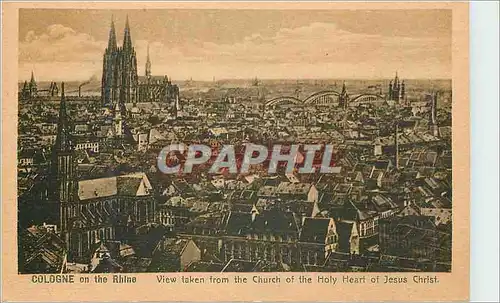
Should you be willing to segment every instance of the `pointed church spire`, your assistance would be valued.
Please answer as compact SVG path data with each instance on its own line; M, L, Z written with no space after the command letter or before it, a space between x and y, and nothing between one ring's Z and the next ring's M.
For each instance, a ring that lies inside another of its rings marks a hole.
M123 49L131 49L132 47L132 43L130 31L129 20L128 16L127 14L125 28L124 32Z
M116 35L113 16L112 15L110 31L109 35L108 46L108 50L115 50L117 47Z
M34 75L34 74L33 70L31 73L31 77L29 85L30 89L35 90L36 90L37 85L36 82Z
M29 97L31 98L36 96L37 94L37 86L36 81L34 76L34 72L32 70L31 75L31 77L28 88L29 90Z
M148 42L147 51L147 57L145 69L145 75L146 77L150 77L151 75L151 64L149 50L149 44Z
M347 110L349 100L348 99L347 91L346 86L346 84L344 80L343 82L342 89L341 93L339 97L339 103L343 106L344 110Z
M70 131L69 127L69 123L67 115L66 106L64 86L64 82L61 83L61 99L59 113L59 118L58 122L57 135L55 145L55 151L70 151L71 148L70 143L69 133Z

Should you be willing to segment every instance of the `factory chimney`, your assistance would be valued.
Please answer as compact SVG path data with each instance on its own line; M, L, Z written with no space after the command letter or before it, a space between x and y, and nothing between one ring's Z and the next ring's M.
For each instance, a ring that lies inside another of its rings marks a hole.
M399 169L399 150L398 133L399 129L398 122L396 122L395 129L395 137L394 141L395 149L395 165L396 169Z
M439 137L439 128L437 120L437 106L438 94L439 93L435 92L432 98L431 117L431 121L432 125L431 126L433 135L436 137Z
M93 79L93 75L91 78L82 83L78 86L78 96L81 97L81 88L86 85L90 84Z

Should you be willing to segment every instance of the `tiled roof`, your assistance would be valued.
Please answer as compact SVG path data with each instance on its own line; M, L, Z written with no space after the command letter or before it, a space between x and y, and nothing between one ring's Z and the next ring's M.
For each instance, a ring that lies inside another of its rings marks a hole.
M320 243L324 244L327 235L328 229L330 223L330 219L326 218L305 218L300 235L300 242L316 243Z
M243 235L254 232L259 233L284 233L282 232L294 233L298 232L298 228L292 213L287 213L276 209L267 210L255 216L255 220L252 221L252 215L247 213L242 213L230 212L226 219L225 230L227 234L234 235Z
M308 183L297 183L283 182L281 183L280 183L277 189L277 193L280 194L307 194L312 185Z
M118 191L117 188L117 177L109 177L107 178L91 179L89 180L79 181L78 186L78 195L80 200L85 200L89 199L107 197L116 195Z

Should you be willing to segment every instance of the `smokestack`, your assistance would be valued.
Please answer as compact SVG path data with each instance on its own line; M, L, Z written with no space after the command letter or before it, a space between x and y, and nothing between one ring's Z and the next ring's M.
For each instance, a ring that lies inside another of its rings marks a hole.
M431 100L432 100L431 107L431 123L434 124L436 123L436 105L437 93L434 93Z
M431 119L432 126L431 124L431 126L433 134L435 137L439 137L439 129L437 121L437 108L438 92L435 92L433 97L432 100Z
M87 81L79 85L78 90L78 96L81 97L81 88L85 85L89 84L90 82L91 81Z
M396 121L395 130L395 163L396 169L399 169L399 148L398 135L399 127L397 122Z
M85 85L90 84L93 79L93 77L90 78L90 79L80 84L78 88L78 96L81 97L81 88Z

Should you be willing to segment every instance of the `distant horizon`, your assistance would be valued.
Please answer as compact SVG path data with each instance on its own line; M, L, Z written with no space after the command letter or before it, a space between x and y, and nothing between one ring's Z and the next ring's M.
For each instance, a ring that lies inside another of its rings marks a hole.
M19 57L18 80L29 79L32 70L40 81L58 81L65 80L84 81L93 78L101 79L103 54L107 46L112 19L115 25L118 46L122 44L125 20L129 19L131 35L137 58L137 75L144 75L148 48L150 54L152 74L169 76L175 79L196 78L201 81L211 81L214 76L218 79L251 79L257 77L263 79L391 79L396 71L400 71L401 78L427 79L431 78L446 79L451 77L451 10L399 10L396 15L393 10L207 10L200 9L179 10L136 10L20 9L19 14Z
M378 81L393 80L394 76L391 78L324 78L261 78L257 77L257 81L346 81L344 82L353 81ZM215 82L213 80L191 79L179 79L171 78L172 82L190 82L188 81L196 82L213 83L224 81L249 81L247 82L255 81L256 77L252 78L225 78L215 79ZM398 76L400 80L408 81L452 81L452 78L410 78ZM85 79L79 80L80 79L68 80L38 80L35 73L35 80L37 83L44 82L50 83L51 82L62 82L69 83L76 82L80 83L89 81L89 79ZM29 82L30 78L25 79L19 79L17 82L21 84L27 81ZM99 78L89 82L90 83L94 83L101 82Z

